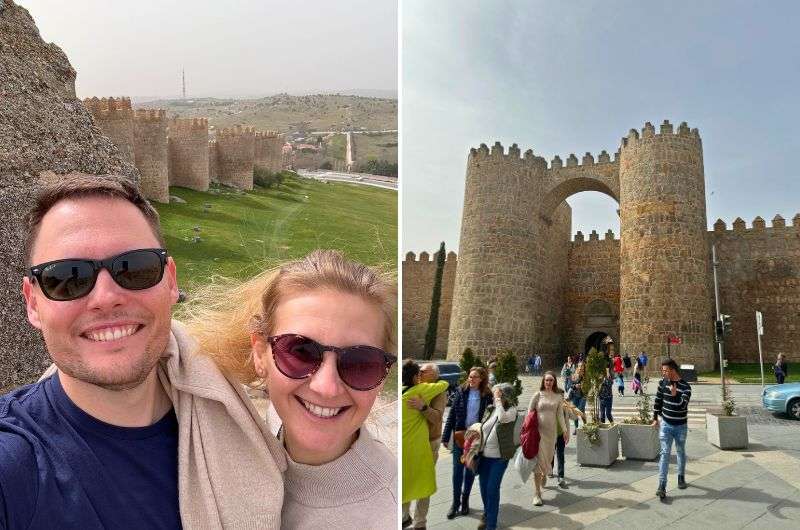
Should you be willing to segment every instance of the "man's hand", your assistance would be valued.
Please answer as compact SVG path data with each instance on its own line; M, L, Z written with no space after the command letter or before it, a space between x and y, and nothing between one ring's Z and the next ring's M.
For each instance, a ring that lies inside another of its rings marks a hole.
M425 405L424 401L421 397L417 396L413 396L408 399L407 402L411 407L419 411L421 411Z
M656 416L651 424L652 427L657 428L658 428L659 424L658 416L657 418Z
M569 442L570 436L569 437L568 428L563 434L564 443L566 446Z

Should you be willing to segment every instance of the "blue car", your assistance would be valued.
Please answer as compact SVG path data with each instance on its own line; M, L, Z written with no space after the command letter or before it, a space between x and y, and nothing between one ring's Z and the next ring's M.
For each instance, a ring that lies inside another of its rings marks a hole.
M765 388L762 393L762 403L765 409L775 412L785 413L794 419L800 420L800 382L769 386Z

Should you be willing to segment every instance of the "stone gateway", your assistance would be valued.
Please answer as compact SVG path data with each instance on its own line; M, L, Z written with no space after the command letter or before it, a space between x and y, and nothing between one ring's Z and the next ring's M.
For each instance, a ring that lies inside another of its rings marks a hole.
M680 337L680 344L670 345L669 352L680 363L694 363L699 371L715 368L714 325L714 296L711 261L711 244L718 246L721 312L734 315L734 333L726 339L726 356L733 361L756 362L754 311L760 309L771 324L764 343L765 362L782 352L795 361L800 359L800 216L795 216L791 228L777 215L769 229L759 217L747 231L739 218L730 232L721 220L708 232L707 228L702 142L698 131L682 123L676 130L666 119L658 130L648 122L641 131L631 130L613 157L604 151L596 159L588 152L579 160L573 153L564 163L557 155L549 164L530 150L522 154L515 143L505 152L500 143L469 150L459 254L447 257L450 271L444 279L437 349L455 360L467 348L486 356L507 349L521 355L540 352L546 364L561 363L566 354L585 351L591 346L612 340L616 351L666 356L668 337ZM433 264L408 253L403 264L403 349L405 358L421 355L430 306ZM571 210L565 199L581 191L600 191L619 203L621 238L616 240L610 229L602 241L594 231L587 242L580 231L571 242Z

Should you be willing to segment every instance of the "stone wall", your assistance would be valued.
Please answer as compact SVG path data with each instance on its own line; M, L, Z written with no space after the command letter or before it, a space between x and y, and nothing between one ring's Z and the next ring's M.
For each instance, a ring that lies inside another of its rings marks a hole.
M413 253L409 252L402 264L403 284L403 313L402 317L403 327L403 342L402 347L403 357L420 359L424 351L425 338L430 314L433 287L435 279L437 253L435 252L432 260L427 252L421 252L418 261ZM443 273L435 355L438 359L446 357L452 305L453 289L457 264L456 253L448 252Z
M135 160L133 111L131 105L130 99L125 97L117 98L110 97L99 99L94 97L85 99L84 103L92 114L98 127L115 144L126 159L131 162Z
M716 244L721 313L732 315L732 333L725 341L725 356L733 362L758 362L755 311L763 312L765 333L762 337L762 350L765 361L773 362L778 353L784 353L791 361L800 362L800 213L793 218L793 225L787 226L783 217L775 216L769 228L761 217L756 218L749 230L742 219L735 220L730 231L720 219L714 224L714 231L708 234L710 242Z
M282 160L282 149L284 142L283 137L274 131L268 131L264 132L256 132L254 140L254 165L272 172L277 172L283 169Z
M210 140L208 143L209 174L210 182L219 183L219 172L217 150L217 145L216 140Z
M325 162L326 158L325 154L323 150L298 149L294 149L291 154L291 166L295 169L319 169L321 165Z
M173 186L179 186L201 191L208 191L209 183L208 125L207 118L194 118L188 119L175 118L169 122L169 183Z
M681 337L682 343L675 356L679 362L693 363L700 371L712 369L714 364L714 351L709 256L706 235L707 230L702 145L698 131L682 123L675 133L670 123L665 120L657 134L651 123L646 123L641 133L634 129L623 140L620 159L620 214L621 238L620 261L620 310L621 352L646 351L654 356L666 354L666 338L671 335Z
M596 332L605 332L618 344L620 335L619 324L620 240L615 238L613 233L610 229L601 240L596 231L592 231L587 241L579 230L571 246L568 262L568 277L565 298L565 309L563 323L565 338L563 359L568 354L583 353L587 337ZM608 312L595 310L597 306L610 308Z
M134 142L135 164L141 175L140 188L145 197L151 200L164 203L169 202L169 166L166 111L162 110L136 110L134 114Z
M245 190L253 190L253 179L255 136L252 128L238 126L231 129L223 129L217 133L216 141L218 177L218 181L223 184Z
M132 163L95 124L89 111L75 96L75 72L66 56L58 46L43 41L30 14L12 0L3 0L0 11L0 69L2 80L0 84L0 213L4 221L0 227L0 296L3 300L0 309L0 390L36 380L50 362L40 333L28 323L23 299L20 293L25 266L23 252L23 216L30 207L46 170L61 175L76 171L91 174L114 174L138 182L138 172Z

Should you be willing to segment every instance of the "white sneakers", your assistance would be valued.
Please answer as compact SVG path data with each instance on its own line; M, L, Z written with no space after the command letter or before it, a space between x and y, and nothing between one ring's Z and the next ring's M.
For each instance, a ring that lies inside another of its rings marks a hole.
M542 500L538 495L534 495L533 502L534 506L542 506L543 504Z

